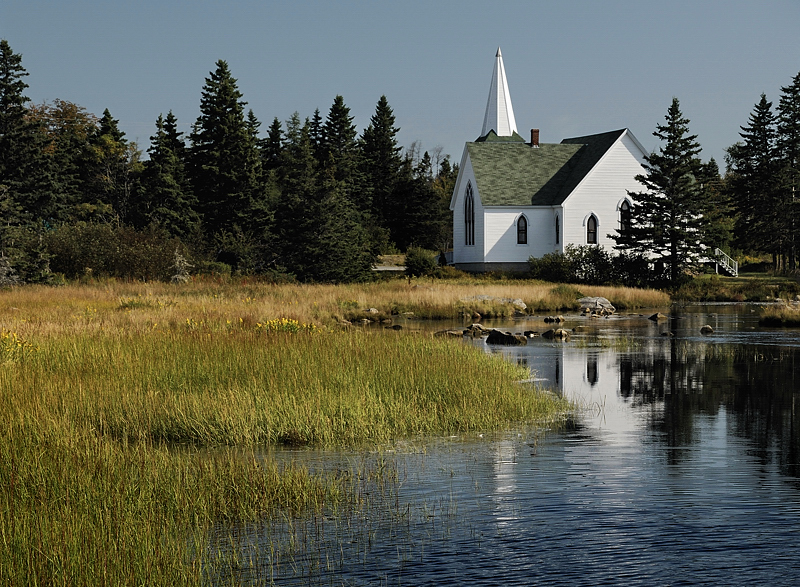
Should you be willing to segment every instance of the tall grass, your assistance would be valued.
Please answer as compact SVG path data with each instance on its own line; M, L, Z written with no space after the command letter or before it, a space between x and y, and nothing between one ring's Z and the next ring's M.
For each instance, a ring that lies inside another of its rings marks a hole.
M127 584L195 584L203 581L209 568L207 543L212 526L221 520L255 520L281 512L337 507L357 499L356 475L320 475L255 457L257 444L382 445L408 435L461 433L558 418L568 408L563 403L515 382L524 376L520 369L463 344L414 333L337 331L324 327L331 307L360 295L359 290L327 288L192 285L187 288L107 283L101 287L29 288L0 293L0 413L4 422L0 434L0 584L80 585Z
M59 289L30 287L16 296L12 317L22 318L33 311L44 324L61 323L69 316L80 317L86 323L116 328L174 327L183 323L189 318L216 327L241 321L246 325L269 319L284 317L319 326L331 326L343 320L384 317L411 312L418 318L453 319L477 313L488 316L500 316L514 314L514 305L497 301L489 303L477 296L490 296L498 299L521 299L531 311L578 310L577 298L585 296L605 296L619 309L654 308L670 305L669 295L659 291L607 286L562 286L536 281L437 280L420 278L409 281L395 280L375 283L342 285L272 284L224 281L220 283L199 280L186 284L105 282L94 286L71 285ZM378 314L366 314L369 308L377 310ZM116 309L116 313L103 312Z

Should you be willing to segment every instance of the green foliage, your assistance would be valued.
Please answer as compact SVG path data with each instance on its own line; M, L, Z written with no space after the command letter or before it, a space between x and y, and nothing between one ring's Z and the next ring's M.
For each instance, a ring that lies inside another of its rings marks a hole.
M540 258L530 257L529 262L530 269L529 277L555 283L574 283L592 285L602 285L623 284L634 287L649 287L663 285L669 278L664 272L658 270L645 254L639 253L618 252L614 256L601 247L594 245L570 245L565 246L565 253L549 253Z
M181 134L177 129L177 119L170 110L165 120L160 114L156 122L156 134L151 137L151 145L148 151L151 158L145 163L142 181L142 196L138 202L134 215L138 225L142 227L153 224L162 228L172 236L184 239L194 236L200 230L200 220L197 210L197 201L192 191L185 168L186 150Z
M130 227L80 222L70 225L64 225L45 234L43 238L52 270L71 279L86 277L112 277L149 280L168 280L173 275L174 251L181 245L157 230L138 231Z
M252 131L253 125L245 120L244 107L246 105L225 61L219 60L215 71L205 81L200 106L201 113L194 126L190 136L191 146L189 150L189 175L206 233L213 234L222 231L231 231L238 228L249 234L262 227L265 219L256 205L263 200L262 186L258 182L260 171L260 158Z
M630 252L652 255L670 268L670 280L676 284L680 275L699 260L702 249L701 244L707 244L705 213L707 204L702 186L698 179L702 164L696 155L701 151L695 135L689 135L688 120L682 115L678 99L674 97L665 118L667 124L659 124L653 134L665 143L658 151L645 157L645 174L636 177L646 190L628 193L633 200L630 225L622 232L609 236L617 243L616 248Z
M437 255L435 251L425 249L418 247L410 247L406 253L405 262L405 274L414 277L426 276L434 274L437 268L436 259Z

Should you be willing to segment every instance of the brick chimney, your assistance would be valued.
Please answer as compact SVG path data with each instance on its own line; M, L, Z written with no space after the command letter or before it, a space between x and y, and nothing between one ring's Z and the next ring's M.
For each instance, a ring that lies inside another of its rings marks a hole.
M532 148L538 148L539 146L539 129L531 129L531 141L530 143Z

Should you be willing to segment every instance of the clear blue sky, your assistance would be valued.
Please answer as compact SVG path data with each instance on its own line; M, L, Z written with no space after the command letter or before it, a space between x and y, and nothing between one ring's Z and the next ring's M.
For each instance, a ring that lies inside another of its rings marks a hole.
M584 0L330 1L86 0L0 0L0 34L23 59L31 101L69 100L98 115L107 107L128 136L146 150L158 115L172 110L185 131L198 116L201 87L218 59L226 59L245 99L266 128L275 116L286 121L295 110L305 118L319 108L324 117L337 94L342 94L360 131L367 125L380 96L385 93L395 113L402 146L418 140L427 151L439 145L458 162L465 142L480 134L496 48L501 46L519 131L526 139L532 126L541 129L541 142L629 127L649 151L660 143L651 135L675 96L703 148L702 159L715 158L724 169L724 149L733 144L762 92L776 104L780 91L800 70L800 0Z

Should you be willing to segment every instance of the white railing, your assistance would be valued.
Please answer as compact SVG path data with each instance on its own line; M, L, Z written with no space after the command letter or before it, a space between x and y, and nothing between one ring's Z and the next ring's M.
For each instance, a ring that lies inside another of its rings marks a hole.
M738 277L738 262L717 247L714 252L714 260L716 267L716 273L719 275L720 267L725 271L734 277Z

